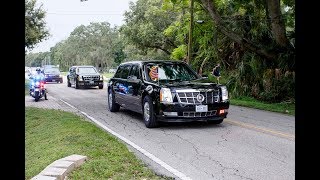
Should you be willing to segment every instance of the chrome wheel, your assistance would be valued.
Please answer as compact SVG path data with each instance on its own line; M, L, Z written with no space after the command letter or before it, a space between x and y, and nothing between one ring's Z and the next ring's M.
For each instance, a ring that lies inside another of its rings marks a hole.
M150 119L150 110L149 103L147 102L145 102L144 107L144 118L146 122L147 120L147 123Z

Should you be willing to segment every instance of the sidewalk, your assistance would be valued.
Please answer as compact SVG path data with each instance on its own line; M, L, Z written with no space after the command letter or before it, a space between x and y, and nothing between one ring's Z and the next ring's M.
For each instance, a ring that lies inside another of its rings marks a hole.
M74 113L79 116L84 117L84 115L75 109L72 108L64 103L58 99L55 98L48 93L47 95L48 99L49 100L45 100L44 98L39 99L39 101L37 102L35 102L34 98L28 95L25 96L25 107L33 107L49 109L54 109L66 111Z

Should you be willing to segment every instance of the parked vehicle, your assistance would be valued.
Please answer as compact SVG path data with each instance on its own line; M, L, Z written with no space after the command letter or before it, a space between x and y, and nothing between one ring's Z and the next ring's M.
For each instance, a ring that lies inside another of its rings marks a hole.
M36 76L31 76L30 79L30 90L29 94L34 98L36 102L40 100L39 99L43 97L47 100L47 96L45 87L44 86L45 82Z
M52 82L63 83L63 76L62 76L60 71L58 67L48 67L50 68L45 68L43 71L43 73L45 77L45 81L48 82Z
M69 70L68 74L67 75L67 86L70 87L73 85L77 89L79 89L81 87L92 87L97 86L100 88L98 89L103 89L103 75L98 72L94 66L72 66Z
M150 128L157 127L160 121L171 122L204 121L215 124L221 123L227 117L229 106L228 92L226 86L210 82L208 78L200 77L190 66L183 62L177 61L161 61L137 61L127 62L120 64L114 76L108 81L108 107L111 112L116 112L121 107L143 114L143 119L146 127Z

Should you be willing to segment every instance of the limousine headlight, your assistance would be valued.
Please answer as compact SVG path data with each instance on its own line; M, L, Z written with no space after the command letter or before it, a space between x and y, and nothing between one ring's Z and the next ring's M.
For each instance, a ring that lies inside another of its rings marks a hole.
M228 100L228 91L226 87L227 86L221 86L222 100L223 101Z
M170 89L168 88L161 88L160 93L160 102L165 103L172 103L173 101L172 95Z

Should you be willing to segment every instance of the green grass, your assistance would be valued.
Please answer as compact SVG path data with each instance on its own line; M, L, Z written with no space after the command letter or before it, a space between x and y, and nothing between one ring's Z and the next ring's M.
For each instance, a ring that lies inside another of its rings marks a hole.
M88 160L78 168L74 170L68 175L68 179L156 179L173 179L167 177L159 176L145 166L141 160L137 159L133 153L128 150L126 146L117 139L84 119L71 113L58 110L49 110L30 107L26 107L25 114L26 118L25 133L25 166L25 179L30 179L42 171L46 167L54 161L67 156L74 154L84 155L88 157Z
M241 97L237 98L231 98L230 103L231 105L235 105L249 107L268 111L277 112L290 115L295 115L295 104L293 103L266 103L258 101L253 98L247 97Z
M68 72L60 72L61 75L66 76Z
M114 74L115 73L103 73L103 75L107 78L112 78Z

